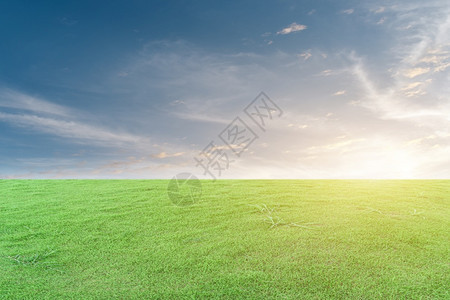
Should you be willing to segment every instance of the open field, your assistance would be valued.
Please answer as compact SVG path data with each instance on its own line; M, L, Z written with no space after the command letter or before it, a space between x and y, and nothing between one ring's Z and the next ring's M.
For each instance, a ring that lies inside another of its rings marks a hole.
M2 180L0 186L0 298L75 298L79 299L138 298L193 298L378 299L382 298L419 299L450 299L450 181L436 180L423 181L315 180L239 180L203 181L203 197L197 204L184 207L174 206L166 195L167 180L27 180Z

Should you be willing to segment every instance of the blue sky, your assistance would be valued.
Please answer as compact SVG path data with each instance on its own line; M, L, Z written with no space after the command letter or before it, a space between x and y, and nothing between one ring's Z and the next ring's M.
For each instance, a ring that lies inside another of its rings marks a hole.
M220 143L218 135L239 115L259 137L238 157L220 144L214 150L226 152L232 162L220 173L220 178L450 178L450 3L443 1L110 1L39 1L3 1L0 5L0 178L170 178L179 172L191 172L200 178L208 178L193 160L212 141ZM283 110L283 115L270 121L265 132L246 119L243 110L262 90Z

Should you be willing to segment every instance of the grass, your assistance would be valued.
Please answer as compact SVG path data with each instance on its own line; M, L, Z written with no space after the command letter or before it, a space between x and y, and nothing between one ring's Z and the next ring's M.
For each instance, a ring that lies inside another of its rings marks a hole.
M22 299L39 298L112 299L147 298L164 299L191 298L317 299L449 299L450 273L450 181L315 180L237 180L203 181L203 195L201 201L191 206L179 207L172 205L166 194L167 180L56 180L1 180L0 188L0 298Z

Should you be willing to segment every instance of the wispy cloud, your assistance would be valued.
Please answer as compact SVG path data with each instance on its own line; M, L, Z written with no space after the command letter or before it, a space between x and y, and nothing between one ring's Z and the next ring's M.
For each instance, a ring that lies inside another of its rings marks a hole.
M0 111L0 121L7 123L12 126L20 127L28 131L41 133L65 139L66 142L80 143L106 147L144 144L148 145L151 142L146 138L142 137L117 130L113 130L97 125L93 124L87 120L83 120L78 117L84 114L80 111L45 100L34 97L21 92L9 89L0 89L0 107L11 109L6 112Z
M226 124L230 123L230 120L224 118L220 116L214 115L210 113L208 114L201 114L193 112L173 112L170 114L184 120L203 122L209 123Z
M66 107L43 100L36 97L25 94L11 89L5 88L0 88L0 107L10 108L24 110L33 112L38 113L42 113L61 116L70 116L70 111Z
M383 12L387 9L383 6L380 7L372 10L375 14L378 14Z
M416 67L418 68L413 68L405 70L403 73L404 76L410 78L414 78L416 77L427 73L430 72L430 68L428 67Z
M376 24L379 25L383 24L387 19L386 17L383 17L379 19Z
M340 96L346 94L346 90L341 90L336 92L332 95L336 96Z
M298 56L304 59L305 61L312 57L311 51L306 51L304 52L299 54Z
M418 81L412 82L401 88L401 91L403 91L405 96L408 97L413 97L423 95L427 94L425 93L427 92L423 89L432 82L432 78L422 81Z
M329 76L333 74L333 71L331 69L327 69L322 71L319 73L319 76Z
M103 146L110 146L113 144L118 146L130 143L138 143L143 141L143 138L134 135L123 133L117 133L107 129L87 124L81 123L78 121L68 121L34 115L24 114L13 114L0 112L0 121L3 121L15 126L21 127L32 131L44 133L64 138L77 143L85 143Z
M354 58L356 62L352 70L353 73L359 81L365 92L365 101L358 102L359 104L368 108L379 114L382 118L393 119L408 119L413 120L419 118L418 122L422 121L420 118L429 116L438 117L447 117L447 113L444 112L449 109L447 108L439 106L432 107L424 105L426 103L420 102L410 103L409 99L400 97L404 92L405 85L400 85L398 84L385 91L381 90L373 83L361 58ZM413 85L408 87L415 87Z
M58 18L58 19L60 23L68 26L72 26L77 24L78 22L78 20L76 20L66 17L62 17Z
M354 64L353 73L359 80L366 93L367 100L359 103L372 109L386 118L394 118L414 120L420 124L428 116L433 116L433 122L428 122L428 126L435 126L430 123L439 123L445 119L450 111L448 100L445 100L445 83L439 79L439 73L446 70L450 61L449 53L450 49L450 18L446 12L450 12L450 7L441 2L434 2L419 4L412 3L404 6L393 6L389 8L390 12L397 16L394 24L389 24L391 30L398 34L397 46L392 48L391 54L397 61L396 65L391 63L392 86L382 89L376 86L366 66L363 59L353 57ZM403 32L410 24L414 27L414 39L411 39L411 35ZM425 15L420 12L425 9L429 9L429 13ZM419 101L410 98L425 97Z
M341 11L341 13L346 14L348 14L349 15L354 13L354 9L352 8L350 9L346 9Z
M287 27L277 32L278 36L279 34L284 35L289 34L295 32L302 31L307 29L307 26L305 25L298 24L294 22Z
M340 141L336 143L329 144L318 146L313 146L306 149L306 151L311 153L312 154L317 154L321 152L333 150L339 150L344 151L346 152L351 150L353 148L349 148L349 147L362 142L366 141L366 139L362 138L358 139L351 139L343 141Z
M160 153L152 155L153 158L163 159L165 158L176 157L181 156L185 154L185 152L179 152L170 154L166 152L160 152Z

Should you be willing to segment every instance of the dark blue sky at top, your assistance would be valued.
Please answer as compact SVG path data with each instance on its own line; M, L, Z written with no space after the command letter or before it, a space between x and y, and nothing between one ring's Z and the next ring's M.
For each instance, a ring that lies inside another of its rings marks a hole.
M331 50L345 44L351 43L366 51L379 47L380 41L374 37L378 33L363 26L356 27L343 16L334 12L353 6L351 2L325 1L124 1L3 1L0 5L0 33L2 40L0 47L0 79L8 84L36 88L53 80L57 81L66 78L80 80L95 80L97 75L119 66L128 55L132 55L141 48L144 43L157 40L186 40L209 51L220 52L262 52L273 51L279 48L285 51L297 51L302 48L325 47ZM293 22L300 22L310 29L299 35L277 40L277 44L268 49L259 36L267 32L274 32ZM313 8L317 13L307 15Z

